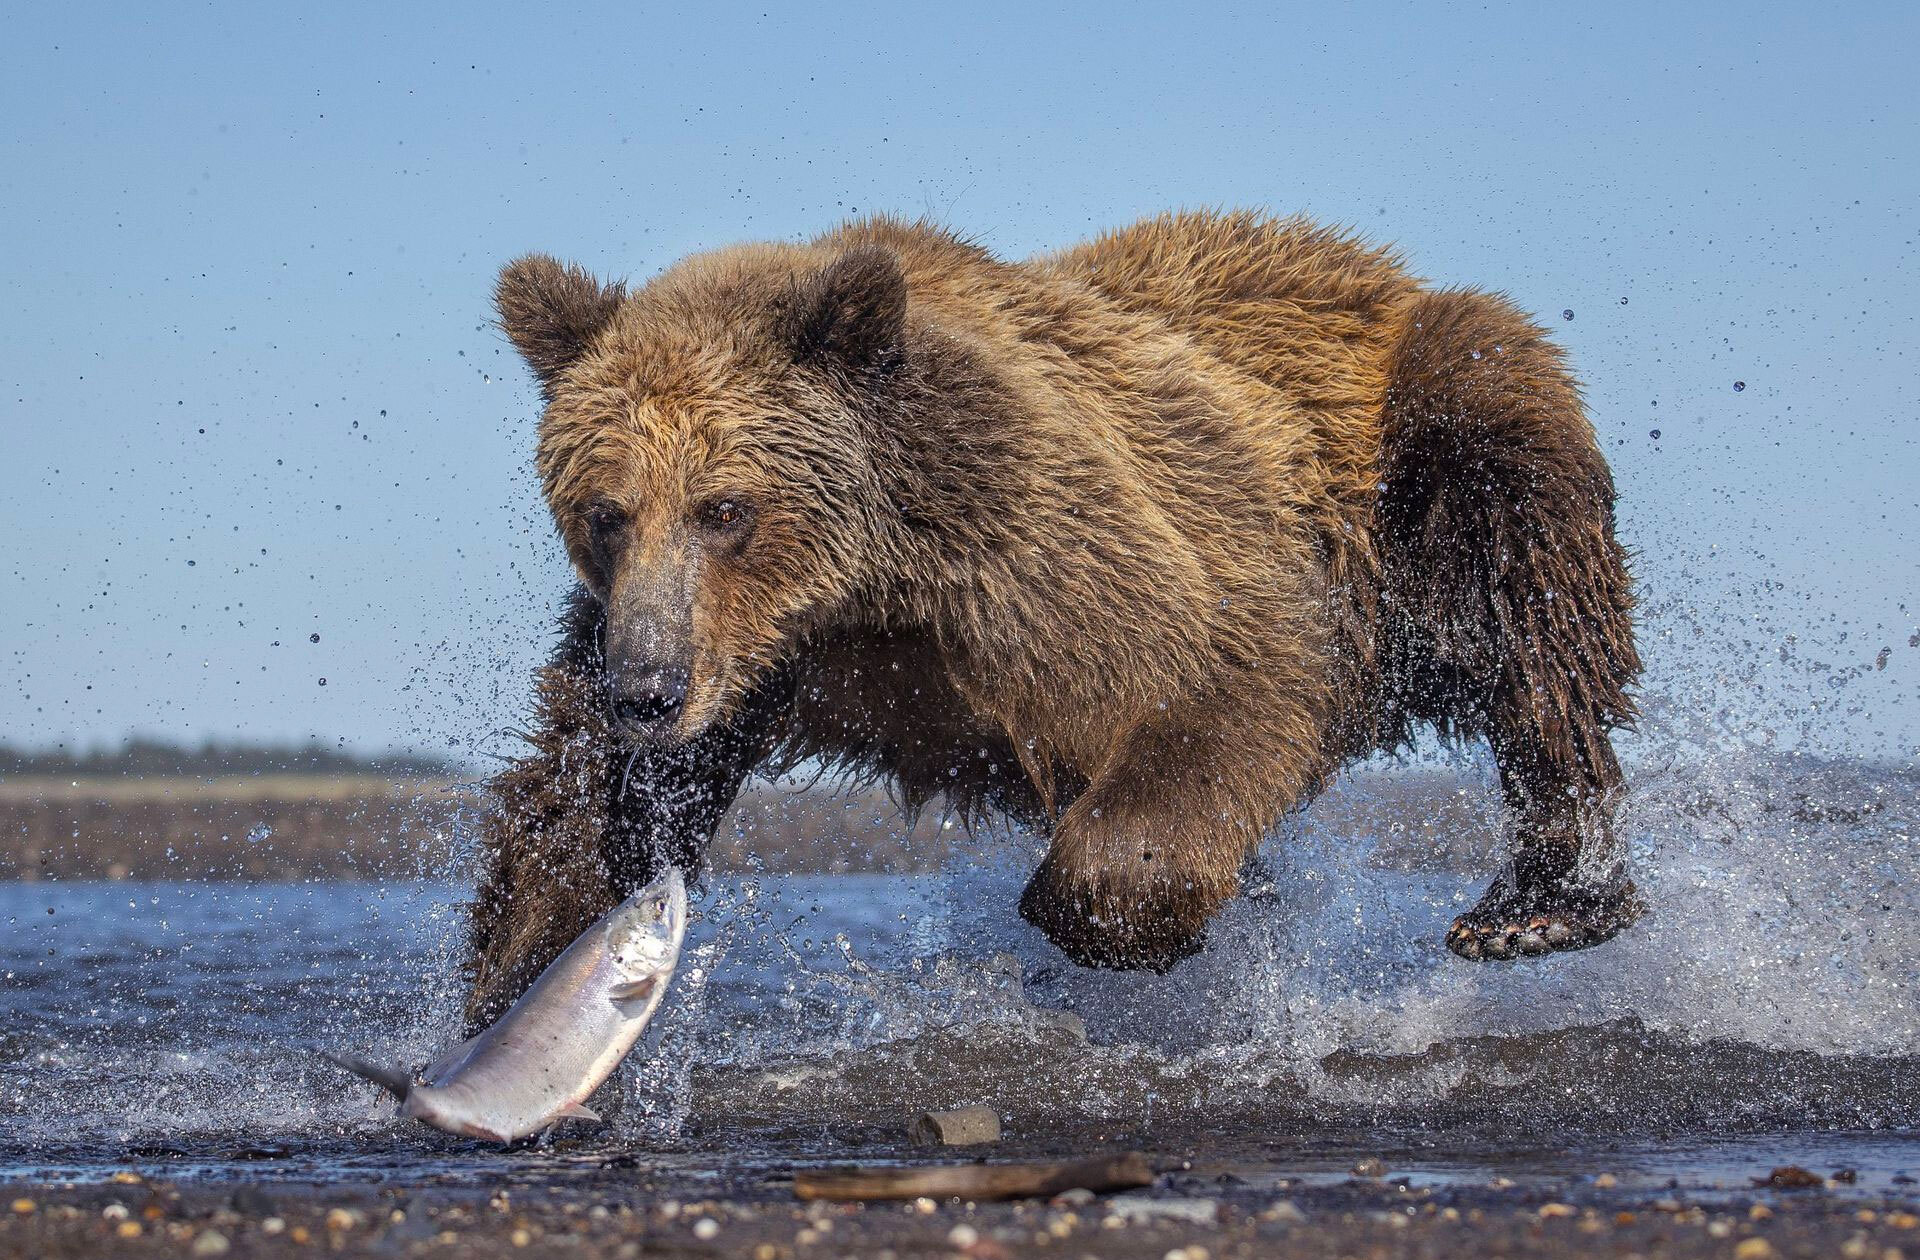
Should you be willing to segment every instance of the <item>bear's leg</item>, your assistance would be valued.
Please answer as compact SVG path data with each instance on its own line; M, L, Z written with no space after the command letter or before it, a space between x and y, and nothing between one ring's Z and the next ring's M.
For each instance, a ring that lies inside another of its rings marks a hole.
M1396 358L1385 427L1378 527L1395 659L1389 669L1411 711L1448 725L1485 730L1499 763L1504 797L1516 817L1512 860L1473 909L1458 918L1446 938L1450 950L1469 959L1502 959L1596 945L1632 923L1642 910L1612 828L1622 780L1609 732L1632 718L1628 688L1639 674L1626 555L1614 537L1613 482L1558 351L1531 322L1500 298L1468 291L1425 294L1410 310Z
M466 1014L470 1032L490 1023L590 924L670 863L697 870L705 846L748 774L772 746L772 724L783 694L777 681L754 692L735 718L681 745L635 752L612 726L592 644L597 611L579 606L569 638L539 677L532 753L497 776L490 785L499 808L488 818L482 838L487 865L469 916L469 999Z
M1537 735L1495 726L1492 740L1500 767L1503 794L1516 821L1511 860L1471 910L1456 919L1445 939L1449 950L1469 960L1497 960L1584 948L1607 941L1638 918L1644 907L1626 871L1626 861L1612 830L1620 783L1620 769L1602 735L1596 764L1556 765L1542 751Z
M1020 912L1080 966L1163 971L1200 948L1208 920L1239 888L1241 866L1268 827L1301 795L1314 769L1310 754L1318 724L1296 718L1283 698L1240 693L1227 701L1193 706L1197 719L1183 726L1177 719L1146 724L1126 736L1109 764L1058 819L1047 855L1022 895ZM1252 732L1223 730L1222 713L1252 714L1273 726Z

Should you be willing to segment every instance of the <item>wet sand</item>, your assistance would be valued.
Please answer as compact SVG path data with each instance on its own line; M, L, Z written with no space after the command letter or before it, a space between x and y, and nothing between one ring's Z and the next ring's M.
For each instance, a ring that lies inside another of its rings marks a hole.
M1662 1187L1616 1186L1604 1174L1556 1179L1429 1180L1415 1176L1290 1176L1287 1169L1212 1165L1199 1156L1160 1152L1151 1156L1160 1173L1151 1189L1095 1198L1078 1191L1047 1201L984 1203L803 1204L793 1199L791 1164L729 1162L657 1166L622 1159L560 1178L506 1178L500 1187L381 1184L382 1180L170 1180L129 1172L89 1185L6 1184L0 1254L11 1256L191 1255L219 1256L547 1254L599 1258L742 1256L765 1260L818 1256L1114 1257L1197 1260L1260 1256L1441 1256L1844 1257L1848 1260L1899 1260L1920 1254L1920 1198L1909 1188L1865 1189L1840 1183L1792 1191L1753 1187L1744 1177Z

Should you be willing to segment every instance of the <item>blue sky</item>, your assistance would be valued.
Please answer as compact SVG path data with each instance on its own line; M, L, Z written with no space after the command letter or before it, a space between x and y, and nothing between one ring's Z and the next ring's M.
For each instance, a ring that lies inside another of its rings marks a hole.
M1572 352L1622 491L1622 529L1640 556L1651 743L1706 739L1911 757L1920 740L1920 547L1915 546L1920 103L1907 66L1920 26L1910 6L1324 6L606 7L543 15L524 6L336 5L306 14L284 5L34 6L10 17L0 60L0 270L9 300L0 310L0 740L106 742L133 730L199 737L317 737L354 746L495 747L519 715L567 570L528 473L537 399L490 320L488 288L502 260L538 248L639 279L686 252L745 238L809 235L858 210L930 213L1016 256L1172 206L1221 204L1304 210L1394 243L1434 282L1502 288L1549 319Z

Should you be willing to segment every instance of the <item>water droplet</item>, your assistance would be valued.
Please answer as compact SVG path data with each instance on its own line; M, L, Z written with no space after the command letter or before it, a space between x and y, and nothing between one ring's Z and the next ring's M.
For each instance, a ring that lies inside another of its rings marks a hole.
M316 632L310 634L309 639L310 643L318 643L320 640L320 635Z
M318 685L323 687L327 685L327 680L324 676L318 679Z
M273 832L272 828L264 823L256 823L248 832L246 838L249 844L259 844L272 836Z
M1733 384L1733 388L1735 392L1743 392L1746 387L1745 381L1737 380Z
M1561 313L1563 320L1570 321L1574 318L1574 310L1571 308L1565 308Z
M1650 437L1655 440L1659 440L1662 435L1660 429L1656 428L1651 430L1650 431Z

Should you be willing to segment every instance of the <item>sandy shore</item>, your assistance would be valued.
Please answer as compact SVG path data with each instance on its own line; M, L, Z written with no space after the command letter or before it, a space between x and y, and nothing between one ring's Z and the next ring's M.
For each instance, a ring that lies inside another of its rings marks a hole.
M1156 1156L1161 1173L1151 1189L1096 1199L1079 1192L1048 1201L1009 1203L802 1204L792 1196L791 1165L773 1164L654 1168L617 1162L558 1180L503 1176L501 1187L382 1184L381 1177L323 1185L297 1180L159 1180L128 1172L105 1184L54 1186L17 1182L0 1187L0 1255L471 1256L533 1254L618 1258L739 1256L762 1260L810 1257L1039 1256L1204 1260L1275 1255L1340 1257L1439 1256L1843 1257L1847 1260L1899 1260L1920 1255L1920 1203L1913 1194L1859 1191L1840 1183L1792 1191L1719 1183L1634 1189L1616 1188L1605 1175L1519 1185L1501 1180L1423 1182L1417 1177L1290 1178L1283 1170L1215 1171L1200 1161Z

